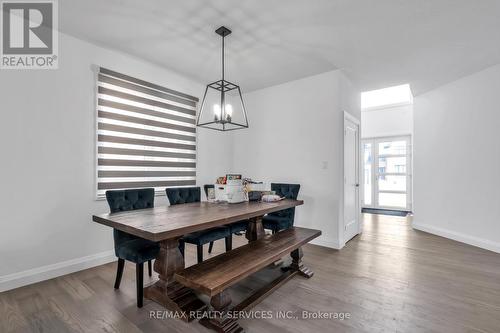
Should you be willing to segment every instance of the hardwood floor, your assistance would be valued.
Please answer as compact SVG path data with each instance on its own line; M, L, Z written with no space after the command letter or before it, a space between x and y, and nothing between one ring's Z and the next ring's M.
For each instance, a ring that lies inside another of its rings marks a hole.
M304 249L304 261L316 274L310 279L295 277L254 308L253 311L291 311L301 316L302 311L342 312L351 314L349 319L242 319L239 324L249 332L454 332L500 332L500 255L422 232L411 230L408 218L365 214L364 233L349 242L343 250L337 251L308 244ZM116 262L6 292L0 294L0 332L209 332L197 322L187 323L173 319L150 319L150 311L163 310L160 306L146 299L142 310L135 307L135 274L133 265L126 265L120 291L113 290ZM235 300L243 296L279 270L272 268L250 277L232 291ZM188 245L186 263L190 265L196 262L196 248ZM223 251L223 240L214 245L214 255ZM234 236L234 246L245 243L245 236ZM152 283L157 277L150 278L145 274L145 284Z

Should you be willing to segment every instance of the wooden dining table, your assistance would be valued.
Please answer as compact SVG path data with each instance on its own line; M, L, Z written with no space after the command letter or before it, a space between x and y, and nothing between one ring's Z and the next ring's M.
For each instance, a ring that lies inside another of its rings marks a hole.
M200 202L169 206L162 206L146 209L97 215L93 215L93 221L139 237L160 243L160 249L153 268L159 274L159 280L145 289L144 296L162 305L172 311L176 311L180 313L190 313L203 310L206 306L193 291L175 280L175 274L185 269L184 259L179 249L179 240L183 235L244 220L249 220L246 236L249 242L257 241L265 235L262 223L262 217L266 214L302 205L304 201L298 200L285 199L277 202L246 202L234 204L222 203ZM192 318L183 318L189 320Z

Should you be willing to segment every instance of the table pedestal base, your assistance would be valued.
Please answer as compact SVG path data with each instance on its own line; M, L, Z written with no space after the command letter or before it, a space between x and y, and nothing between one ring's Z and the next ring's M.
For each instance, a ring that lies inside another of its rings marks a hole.
M159 275L159 281L148 287L144 291L145 297L154 301L160 304L169 310L174 312L177 317L187 322L195 319L196 311L202 311L206 309L206 304L198 298L194 292L190 289L185 287L174 280L174 273L184 269L184 259L179 249L179 238L175 238L165 240L160 242L160 250L154 265L154 269Z
M196 318L196 312L206 310L207 307L205 303L199 299L195 293L190 289L183 286L177 283L170 285L166 288L160 284L163 284L159 281L145 289L145 297L163 306L167 309L174 312L179 318L187 322L191 321Z

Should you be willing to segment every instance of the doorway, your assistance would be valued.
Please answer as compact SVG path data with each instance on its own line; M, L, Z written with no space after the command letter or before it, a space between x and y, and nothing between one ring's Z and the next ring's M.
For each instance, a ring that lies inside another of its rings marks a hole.
M362 143L363 157L363 175L362 198L362 207L365 208L388 210L411 211L412 209L411 141L411 136L407 135L406 136L384 137L363 139Z
M360 122L349 114L344 112L344 200L344 220L342 233L343 235L342 239L344 243L348 241L361 232L360 215L360 184L359 180L360 160Z

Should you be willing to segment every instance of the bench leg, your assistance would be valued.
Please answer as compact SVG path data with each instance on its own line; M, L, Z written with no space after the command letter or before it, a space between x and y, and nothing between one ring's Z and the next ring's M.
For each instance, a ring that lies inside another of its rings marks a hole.
M227 316L227 312L231 303L231 298L226 290L216 295L211 297L210 303L213 307L214 315L209 318L202 318L199 322L204 326L210 329L212 329L220 333L238 333L243 332L243 329L240 327L235 318L230 318Z
M300 246L299 248L291 252L290 255L292 259L292 263L288 266L281 269L284 271L289 271L287 270L297 271L298 274L302 276L307 278L311 278L314 274L314 272L305 266L302 261L303 253L302 249Z
M158 273L159 279L156 283L144 289L144 296L162 305L169 310L176 312L180 318L186 321L190 321L195 319L188 314L198 311L202 311L207 307L192 291L175 281L174 276L177 271L183 270L185 265L183 257L179 248L179 238L173 238L159 242L160 250L154 264L154 271Z
M247 226L246 234L246 238L247 238L249 242L255 241L265 236L265 232L262 223L262 218L261 216L249 219L248 228Z

